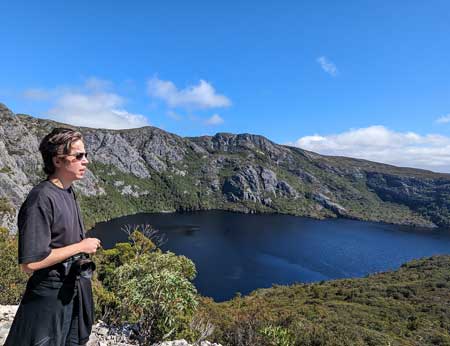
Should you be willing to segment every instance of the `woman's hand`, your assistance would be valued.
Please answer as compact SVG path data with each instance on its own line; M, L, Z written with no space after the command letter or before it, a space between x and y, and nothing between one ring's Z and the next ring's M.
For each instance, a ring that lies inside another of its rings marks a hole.
M101 245L101 243L99 239L95 238L84 238L79 244L81 252L88 254L92 254L96 252L97 250Z

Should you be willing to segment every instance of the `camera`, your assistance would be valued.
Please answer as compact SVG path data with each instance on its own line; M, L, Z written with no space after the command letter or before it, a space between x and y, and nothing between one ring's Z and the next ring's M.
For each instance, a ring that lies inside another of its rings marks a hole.
M96 269L95 263L91 260L87 254L82 253L71 257L64 261L62 264L64 268L64 272L66 276L70 275L75 277L92 278L93 271Z

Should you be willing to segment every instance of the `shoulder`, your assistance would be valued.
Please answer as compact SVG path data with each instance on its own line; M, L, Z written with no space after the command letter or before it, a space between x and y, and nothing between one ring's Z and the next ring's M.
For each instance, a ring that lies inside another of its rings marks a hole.
M54 198L52 195L51 191L45 182L41 182L30 191L27 197L21 206L19 211L17 220L19 229L26 227L24 225L31 222L34 223L45 215L45 217L53 217L54 212L56 204Z
M45 180L43 181L42 181L37 185L31 189L29 193L27 198L35 198L41 196L46 196L50 195L51 196L53 191L52 187L52 183L46 180Z
M40 205L50 207L51 205L51 201L54 197L55 194L50 185L51 183L48 181L43 181L39 183L39 184L32 188L22 206L22 207L26 207L36 205Z

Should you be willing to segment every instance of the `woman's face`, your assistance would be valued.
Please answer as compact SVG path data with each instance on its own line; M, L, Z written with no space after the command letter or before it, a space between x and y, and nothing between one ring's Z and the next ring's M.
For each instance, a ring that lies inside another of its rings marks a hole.
M66 181L73 181L82 179L85 173L87 165L89 162L87 159L84 144L82 140L78 140L72 143L71 148L69 154L63 156L59 158L59 163L57 159L55 162L56 171L56 175L60 177Z

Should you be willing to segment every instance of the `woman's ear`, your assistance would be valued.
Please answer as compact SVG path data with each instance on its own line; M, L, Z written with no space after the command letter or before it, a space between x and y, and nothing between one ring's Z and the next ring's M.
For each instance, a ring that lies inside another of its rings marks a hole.
M53 165L57 168L61 167L63 163L63 162L62 158L58 156L54 156L52 159L53 161Z

